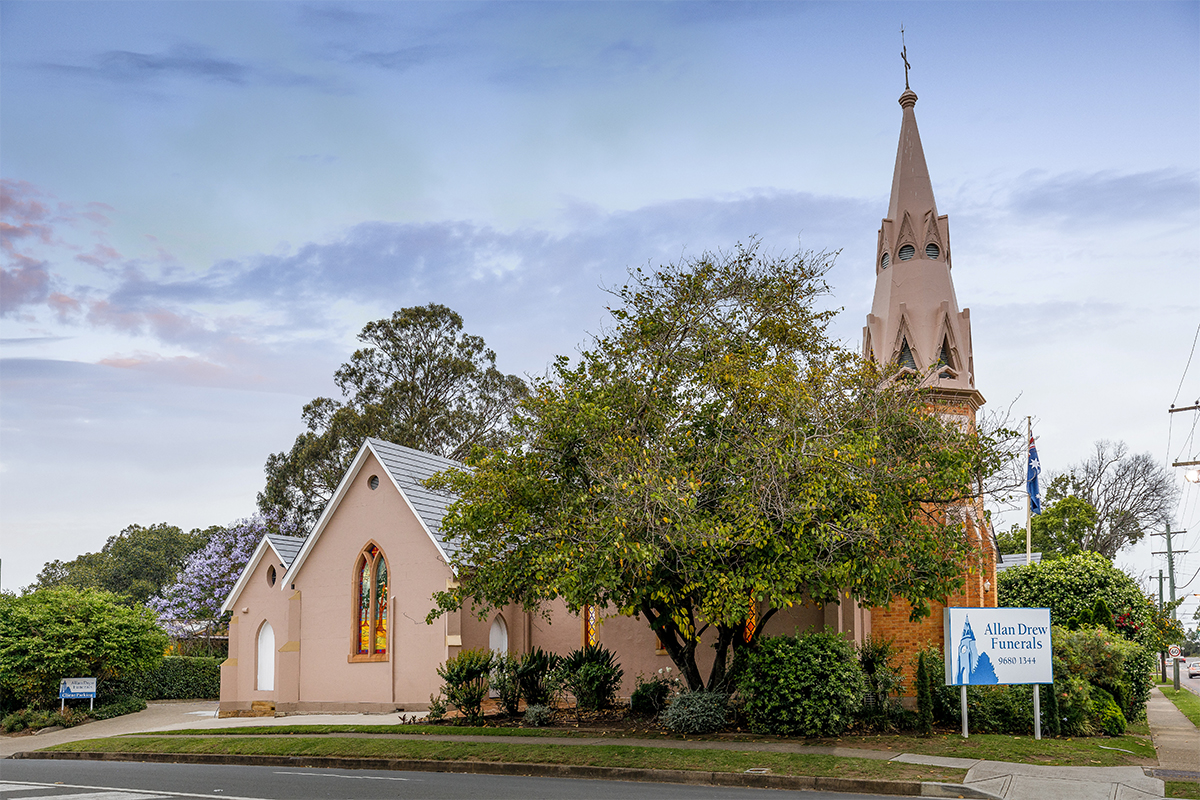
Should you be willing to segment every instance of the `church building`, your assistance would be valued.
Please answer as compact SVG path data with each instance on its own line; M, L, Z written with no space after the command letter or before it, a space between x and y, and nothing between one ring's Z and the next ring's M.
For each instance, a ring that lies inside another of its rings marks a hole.
M549 621L514 606L493 610L485 620L459 611L426 624L434 593L453 585L453 544L441 535L441 522L450 499L426 489L422 482L455 462L376 439L366 439L313 529L304 540L268 535L262 540L221 609L231 613L228 658L221 666L221 716L311 712L379 712L424 710L442 685L435 668L467 647L520 654L537 647L563 654L592 642L612 650L625 672L620 693L628 697L639 674L651 675L672 663L646 622L588 607L580 617L552 607ZM927 390L934 411L963 426L974 426L983 398L975 386L969 312L959 308L953 287L948 219L937 210L913 111L918 97L908 88L900 98L903 116L889 209L877 237L875 300L864 331L863 354L881 364L898 364L894 379L911 379ZM942 643L940 605L922 623L909 623L909 606L900 600L888 608L862 608L844 593L839 604L783 609L769 620L762 634L775 635L828 627L859 643L869 635L892 640L910 678L909 659L919 648ZM971 548L962 595L950 598L951 606L996 606L995 551L978 498L943 510L947 516L962 523ZM712 650L701 646L697 654L711 662Z

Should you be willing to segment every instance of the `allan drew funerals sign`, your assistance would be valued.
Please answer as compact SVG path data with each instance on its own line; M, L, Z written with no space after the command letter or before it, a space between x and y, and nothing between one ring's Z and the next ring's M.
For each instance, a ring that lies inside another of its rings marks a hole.
M998 608L945 608L944 613L944 648L946 668L945 685L1027 684L1048 684L1053 682L1050 609Z

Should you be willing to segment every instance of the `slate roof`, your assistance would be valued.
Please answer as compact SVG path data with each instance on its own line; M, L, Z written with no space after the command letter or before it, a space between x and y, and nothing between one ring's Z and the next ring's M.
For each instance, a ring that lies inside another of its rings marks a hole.
M999 556L996 566L997 574L1001 573L1010 568L1018 566L1024 566L1026 563L1026 557L1024 553L1018 554L1007 554ZM1038 552L1031 552L1031 559L1032 563L1037 564L1042 560L1042 553Z
M285 568L289 567L299 552L305 541L305 537L287 536L275 534L265 534L271 546L280 557Z
M416 512L448 558L453 558L458 549L442 535L441 524L448 505L455 500L453 496L432 491L420 484L437 473L452 468L466 469L465 464L375 438L368 438L367 442L406 496Z

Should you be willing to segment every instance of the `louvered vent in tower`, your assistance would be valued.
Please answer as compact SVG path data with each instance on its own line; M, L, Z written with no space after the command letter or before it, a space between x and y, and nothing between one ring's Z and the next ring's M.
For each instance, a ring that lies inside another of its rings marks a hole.
M936 367L947 366L954 368L954 365L951 358L950 348L948 342L948 338L944 338L939 354L939 358Z
M915 254L915 249L910 243L902 246L898 252L898 256L901 261L907 261L912 259Z
M937 260L940 254L940 249L936 243L931 242L926 245L925 252L926 257L931 260Z
M915 358L909 345L906 339L903 339L901 349L898 359L899 365L916 371L917 368Z

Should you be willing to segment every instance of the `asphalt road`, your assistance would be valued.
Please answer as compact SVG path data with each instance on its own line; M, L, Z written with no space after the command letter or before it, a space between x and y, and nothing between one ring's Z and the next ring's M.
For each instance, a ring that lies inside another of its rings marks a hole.
M881 796L815 792L793 792L684 785L438 773L236 766L21 760L0 760L0 797L4 800L40 800L44 798L76 798L80 800L170 800L174 798L222 798L230 800L401 800L412 798L463 798L495 800L554 800L570 798L697 800L789 797L807 800L864 800Z
M1186 664L1180 663L1180 686L1189 690L1200 696L1200 676L1189 679ZM1168 665L1167 676L1168 683L1173 680L1173 673L1170 665Z

